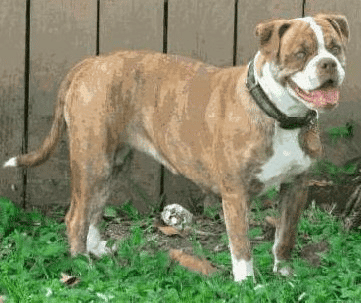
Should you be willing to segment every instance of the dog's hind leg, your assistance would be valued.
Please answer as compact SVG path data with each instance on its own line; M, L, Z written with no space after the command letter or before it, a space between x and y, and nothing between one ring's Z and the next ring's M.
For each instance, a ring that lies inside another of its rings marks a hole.
M75 255L79 253L91 253L97 256L110 252L110 249L106 245L106 241L102 241L97 226L101 220L102 210L108 197L112 171L114 154L116 147L114 143L110 144L106 138L98 137L96 144L90 144L89 138L82 138L83 141L75 139L71 139L70 146L71 190L71 205L66 217L67 230L71 254ZM104 147L107 147L105 152Z
M285 276L288 276L292 274L292 269L287 265L281 263L290 259L292 250L294 247L297 234L297 228L299 219L307 201L307 196L308 190L307 183L307 179L305 175L302 175L295 179L295 181L291 184L285 186L289 187L285 191L281 190L281 205L280 203L281 218L275 220L276 231L275 234L275 241L272 250L274 257L274 266L273 271Z

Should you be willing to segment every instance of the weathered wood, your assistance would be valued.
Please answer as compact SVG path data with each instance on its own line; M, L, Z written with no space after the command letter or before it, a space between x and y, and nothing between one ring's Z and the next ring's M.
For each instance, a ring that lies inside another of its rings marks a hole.
M0 157L1 165L9 158L21 153L21 149L23 133L24 91L24 69L25 47L25 23L26 3L22 0L4 0L1 2L0 17L0 121ZM16 203L20 203L22 199L22 177L21 170L4 169L0 168L0 196L7 197Z
M213 0L184 0L180 1L174 0L170 0L169 5L168 48L168 53L179 54L201 60L208 63L220 66L231 66L233 61L233 44L234 22L234 0L225 0L221 1Z
M30 79L29 126L29 151L38 148L49 131L52 121L53 107L60 82L71 67L78 61L88 55L95 55L96 45L96 0L85 1L75 0L49 1L31 0L31 31L30 54L31 58ZM42 166L28 170L27 202L31 204L46 204L55 203L60 204L69 203L69 173L67 139L64 135L54 155Z
M347 201L345 209L341 216L341 217L344 221L344 226L346 230L351 230L351 229L359 227L359 226L361 222L361 185L358 185Z
M163 46L163 0L128 0L122 1L106 0L101 2L100 13L100 53L105 53L119 49L149 49L162 52ZM160 165L150 157L142 153L133 150L122 166L118 166L119 174L115 175L114 183L111 189L111 195L108 203L117 204L124 203L130 198L139 211L144 212L149 211L151 206L155 204L159 200L160 170ZM123 159L127 154L126 148L123 154L118 157Z
M116 50L120 48L127 49L148 49L162 52L163 40L163 0L124 0L120 1L114 0L104 0L100 2L100 53L104 53Z
M233 46L234 24L234 0L227 0L223 1L213 0L181 0L183 1L169 0L168 53L184 55L215 65L222 66L232 66L233 60ZM194 212L198 202L205 196L196 185L180 175L174 175L165 169L164 190L167 200L167 204L177 203Z

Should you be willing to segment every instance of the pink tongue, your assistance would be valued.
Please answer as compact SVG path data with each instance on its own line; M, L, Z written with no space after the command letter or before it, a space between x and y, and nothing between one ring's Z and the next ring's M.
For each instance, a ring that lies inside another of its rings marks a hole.
M330 89L326 90L317 90L307 93L303 91L299 91L300 94L303 99L316 105L317 106L323 106L327 104L334 104L338 102L340 93L339 90L335 89Z

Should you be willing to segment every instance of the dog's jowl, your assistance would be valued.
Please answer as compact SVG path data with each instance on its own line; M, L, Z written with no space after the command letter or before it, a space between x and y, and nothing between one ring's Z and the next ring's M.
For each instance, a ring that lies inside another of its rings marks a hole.
M221 195L225 221L229 238L234 278L238 282L254 274L250 243L247 236L248 227L247 214L251 198L273 186L290 183L282 197L280 218L274 221L276 226L275 242L273 248L275 273L290 274L290 268L282 265L288 260L295 241L298 220L307 198L307 169L322 152L317 125L318 114L336 107L339 99L339 88L345 77L345 47L349 37L349 30L346 18L338 15L318 15L314 17L289 20L275 20L259 24L255 30L259 41L259 51L247 66L220 68L179 56L143 51L121 51L107 55L89 58L81 62L70 71L60 86L52 129L38 151L12 158L5 163L6 167L29 167L39 165L46 161L54 150L65 125L69 139L71 178L71 206L66 218L68 238L72 255L90 252L99 256L109 251L97 230L108 192L108 181L112 171L114 155L125 144L151 155L174 173L184 175L206 190L210 190Z

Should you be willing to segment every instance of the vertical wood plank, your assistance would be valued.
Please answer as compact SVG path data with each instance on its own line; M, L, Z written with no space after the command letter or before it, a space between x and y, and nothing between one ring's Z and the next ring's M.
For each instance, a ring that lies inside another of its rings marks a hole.
M163 0L124 0L122 1L110 0L101 1L100 14L100 54L105 53L119 49L149 49L162 52L163 40ZM131 199L139 211L144 212L150 210L150 206L159 200L160 170L160 165L150 157L142 153L133 150L130 155L119 168L120 172L114 181L109 202L115 204L119 204ZM127 148L119 157L120 159L127 155Z
M31 0L31 31L30 54L31 58L30 75L29 127L29 151L38 148L50 130L55 99L60 82L70 68L78 61L88 55L95 55L96 43L96 0L85 1L77 0L47 1L39 0ZM61 204L68 203L70 194L69 185L69 172L67 139L65 133L54 155L42 166L28 170L28 180L27 201L33 205L54 203Z
M124 0L120 1L114 0L103 0L100 4L100 52L103 53L111 52L120 48L125 49L148 49L162 52L163 36L163 0Z
M222 1L212 0L169 0L168 35L168 52L174 54L178 54L198 59L211 64L221 66L232 66L233 60L234 11L234 0L226 0ZM164 188L164 192L167 198L167 204L176 203L184 206L194 212L198 201L204 196L200 190L196 185L180 175L174 175L165 169Z
M26 2L22 0L3 0L1 3L0 16L0 38L1 42L0 47L0 153L1 165L9 158L21 153L23 130L24 92L24 69L25 47L25 22ZM22 199L22 177L21 170L9 169L4 169L0 168L0 196L9 198L16 203L20 203Z
M168 52L182 55L198 59L211 64L221 66L231 66L233 58L233 43L234 21L234 0L225 0L221 1L211 0L169 0L169 7L168 46Z
M243 65L248 63L258 50L258 42L255 35L255 31L256 25L262 21L264 21L276 18L297 18L302 17L302 6L303 0L253 0L251 6L248 1L243 0L239 0L238 11L238 25L237 32L238 30L237 53L237 65Z

